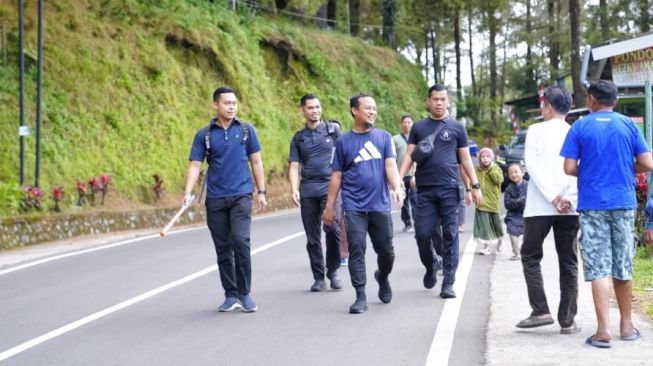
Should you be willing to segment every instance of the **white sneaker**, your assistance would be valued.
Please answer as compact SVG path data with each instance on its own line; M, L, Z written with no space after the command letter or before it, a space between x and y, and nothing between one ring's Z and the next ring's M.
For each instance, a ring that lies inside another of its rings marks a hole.
M502 242L500 239L497 244L497 250L496 248L497 253L500 253L502 248Z
M483 255L489 255L491 254L491 250L489 246L490 245L484 244L483 248L478 251L478 254Z

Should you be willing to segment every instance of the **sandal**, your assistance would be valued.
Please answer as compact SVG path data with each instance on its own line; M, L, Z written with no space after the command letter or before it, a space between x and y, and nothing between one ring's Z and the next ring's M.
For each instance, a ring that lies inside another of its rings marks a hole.
M626 336L622 336L619 338L623 341L634 341L640 338L641 336L641 335L640 331L636 328L634 328L634 333L630 335Z
M593 339L593 335L586 339L585 344L593 346L599 348L611 348L611 344L609 340L603 340Z

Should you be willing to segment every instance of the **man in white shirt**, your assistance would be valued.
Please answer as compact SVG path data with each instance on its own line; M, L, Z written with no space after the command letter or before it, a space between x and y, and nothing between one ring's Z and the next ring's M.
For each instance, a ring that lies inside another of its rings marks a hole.
M564 119L572 104L572 97L566 89L554 85L545 91L543 107L541 111L544 122L530 126L525 143L525 164L530 176L524 213L525 230L521 252L522 265L532 311L529 317L520 321L516 326L520 328L530 328L553 324L554 321L550 313L544 289L540 263L543 256L543 241L553 227L555 245L558 256L560 279L560 301L557 317L563 334L572 334L581 330L574 320L577 310L578 284L578 252L577 235L579 227L578 214L575 210L577 202L577 193L576 179L565 174L563 167L564 158L558 155L570 127Z

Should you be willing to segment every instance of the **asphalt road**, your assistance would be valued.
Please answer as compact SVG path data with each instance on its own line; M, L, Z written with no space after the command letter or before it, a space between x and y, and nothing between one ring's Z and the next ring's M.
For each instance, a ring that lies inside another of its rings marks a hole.
M260 309L255 313L219 313L215 310L224 298L215 266L215 254L207 228L192 228L161 238L152 237L112 246L95 246L97 250L74 252L69 256L13 270L17 265L0 268L0 365L332 365L336 364L369 365L484 365L485 340L489 303L489 274L494 257L473 256L473 248L465 248L470 241L473 211L467 211L467 231L461 235L461 260L456 287L458 300L439 299L441 276L434 290L425 290L422 285L423 268L420 264L413 235L400 232L403 225L395 214L395 267L390 279L394 294L391 304L381 304L376 295L378 287L372 276L376 262L372 246L368 245L368 312L361 315L348 314L348 308L355 298L346 266L340 271L345 287L342 291L308 292L312 282L301 221L297 210L255 218L252 227L252 295Z

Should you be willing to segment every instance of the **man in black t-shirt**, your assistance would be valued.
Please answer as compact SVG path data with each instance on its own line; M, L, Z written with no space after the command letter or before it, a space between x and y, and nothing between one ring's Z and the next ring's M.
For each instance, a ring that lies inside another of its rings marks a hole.
M289 164L289 177L293 202L301 208L301 216L307 239L307 250L314 279L309 291L316 292L326 290L325 274L330 281L331 288L335 290L341 289L342 285L337 271L340 266L340 254L341 232L340 221L336 219L332 225L322 225L326 236L326 270L321 241L322 233L320 226L322 222L321 217L324 210L327 198L327 190L331 174L330 162L336 139L342 134L339 125L333 122L325 122L321 120L321 105L317 96L313 94L306 94L300 100L301 111L305 118L306 122L305 128L296 132L290 143Z
M463 126L448 115L449 100L446 88L441 85L435 85L429 88L427 102L430 112L429 117L415 123L410 132L406 156L399 172L402 178L408 171L413 162L412 153L418 143L436 132L433 151L425 160L418 164L415 175L417 190L417 217L415 221L415 235L421 260L426 269L423 281L424 286L428 289L433 288L437 282L436 273L436 255L432 240L437 227L441 225L442 231L443 281L440 297L445 298L456 298L453 288L459 255L458 222L458 211L464 195L458 165L459 163L472 184L465 189L472 192L473 200L477 205L481 202L482 196L467 145L467 133Z

